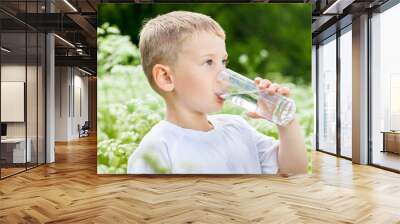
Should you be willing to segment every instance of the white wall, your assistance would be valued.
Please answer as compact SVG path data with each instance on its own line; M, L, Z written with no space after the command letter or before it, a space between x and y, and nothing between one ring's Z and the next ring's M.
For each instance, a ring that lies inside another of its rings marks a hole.
M69 117L68 110L68 102L69 98L68 93L68 89L70 81L68 74L69 69L66 67L56 67L55 70L55 141L64 141L68 140L68 115Z
M78 124L83 125L88 119L88 78L82 75L85 75L75 68L69 67L56 67L56 89L55 98L56 132L55 141L67 141L79 138L78 128Z
M70 134L76 138L77 138L79 134L78 131L78 124L83 125L85 121L88 121L88 78L80 75L84 74L79 71L78 75L76 74L77 70L75 70L74 81L73 86L74 84L74 93L73 91L74 96L72 96L74 100L74 106L72 109L72 118L73 116L71 128L72 126L71 132Z

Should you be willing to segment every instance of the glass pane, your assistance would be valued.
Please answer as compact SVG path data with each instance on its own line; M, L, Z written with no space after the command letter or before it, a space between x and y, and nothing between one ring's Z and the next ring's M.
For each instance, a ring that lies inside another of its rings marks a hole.
M400 4L399 4L380 14L374 15L372 19L372 62L372 103L372 163L393 169L400 170L400 107L399 103L400 89L400 64L398 60L398 53L400 49L399 41L400 37L400 31L398 28L398 21L400 21Z
M26 1L7 1L1 0L0 3L0 7L7 12L10 13L18 18L22 20L24 19L24 14L26 7ZM24 23L18 20L13 19L6 14L2 12L0 12L0 19L2 23L1 31L4 32L25 32L25 27L26 27Z
M22 21L26 19L33 20L39 18L33 14L45 12L45 1L0 1L0 7L21 20L18 20L0 11L1 53L1 83L2 103L0 108L2 115L2 143L0 146L0 156L1 178L7 176L34 166L45 161L44 133L45 123L45 80L44 76L45 52L45 36L26 26ZM31 21L30 22L35 23L38 21Z
M38 163L41 164L45 163L45 56L46 58L45 49L45 35L39 32L38 39L39 37L38 54L39 61L38 66L38 121Z
M31 152L29 147L26 143L25 101L26 81L26 36L25 32L3 32L1 35L1 88L1 119L2 127L1 154L2 178L24 170L26 161L30 159Z
M38 60L37 54L38 38L36 32L27 32L27 45L28 52L27 59L28 59L27 66L27 93L26 97L27 105L27 141L31 150L30 156L31 156L30 160L27 165L29 168L37 165L37 131L38 133L37 117L38 113L37 112L37 97L37 76L38 70L37 66Z
M318 103L319 107L318 112L319 116L318 129L318 143L319 149L328 152L336 154L336 44L335 35L326 42L320 45L318 49Z
M340 149L343 156L351 158L352 156L352 34L351 30L341 35L340 40L340 70L340 109L341 131L341 145Z
M37 166L37 160L38 155L37 150L37 138L38 126L37 122L38 110L37 106L38 102L37 97L38 99L37 78L38 70L37 66L38 62L38 35L36 30L27 29L27 93L26 97L27 105L27 141L29 145L31 151L31 155L30 162L27 163L28 168L32 167ZM38 13L38 6L37 1L31 1L27 2L27 6L26 10L28 18L31 23L35 24L38 17L32 15Z

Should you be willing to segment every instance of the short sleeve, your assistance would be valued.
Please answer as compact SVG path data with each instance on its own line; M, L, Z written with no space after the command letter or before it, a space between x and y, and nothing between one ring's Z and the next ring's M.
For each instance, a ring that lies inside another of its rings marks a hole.
M149 142L145 141L140 143L139 147L132 153L128 161L128 165L127 172L129 174L165 174L171 172L171 166L168 154L166 150L165 144L154 142Z
M262 173L267 174L277 174L279 169L278 160L279 140L276 140L259 132L254 128L250 125L247 122L243 117L237 116L241 123L249 130L250 134L250 138L254 143L257 149L258 156L260 163Z
M255 139L257 150L258 150L258 154L260 161L262 173L269 174L277 174L279 169L278 160L279 141L272 138L268 136L266 136L258 132L255 135Z

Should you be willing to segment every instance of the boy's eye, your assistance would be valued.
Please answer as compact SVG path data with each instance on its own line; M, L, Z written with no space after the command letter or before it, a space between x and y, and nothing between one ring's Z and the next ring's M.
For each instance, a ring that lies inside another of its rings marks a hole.
M206 64L211 66L213 64L213 60L212 59L208 59L206 62Z
M207 59L205 63L210 66L214 65L213 64L213 59L208 59L208 61ZM226 66L228 64L228 60L227 59L223 59L225 60L222 60L222 64Z

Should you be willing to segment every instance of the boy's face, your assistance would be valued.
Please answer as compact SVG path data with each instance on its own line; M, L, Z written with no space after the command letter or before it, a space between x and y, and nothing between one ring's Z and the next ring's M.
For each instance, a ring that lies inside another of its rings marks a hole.
M208 113L219 111L223 105L223 99L216 94L217 74L225 68L228 56L226 51L224 39L208 32L199 32L188 38L182 44L178 59L173 67L173 74L175 77L174 83L176 95L174 97L180 104L189 109L197 112Z

